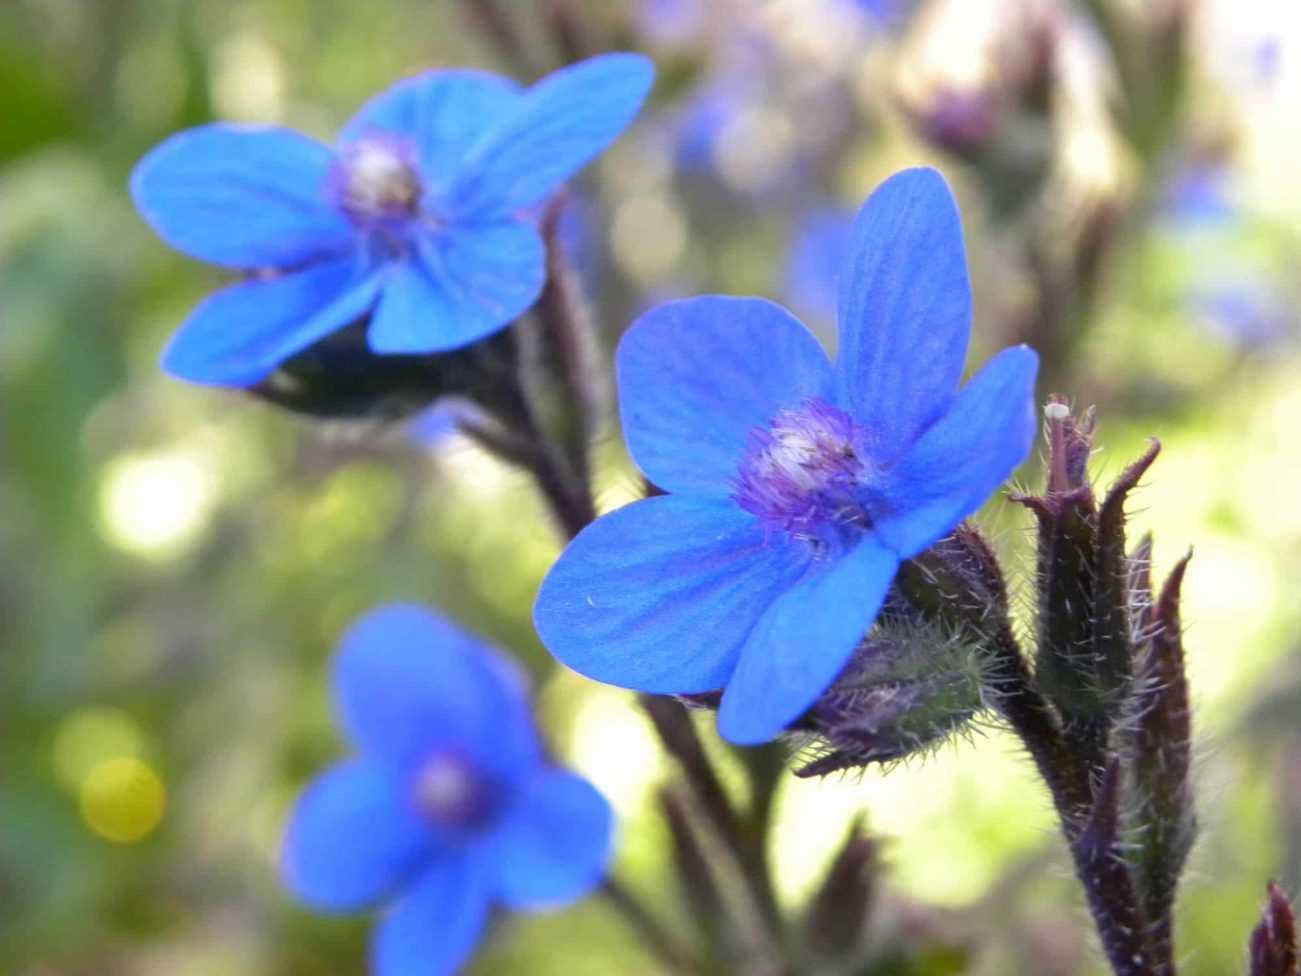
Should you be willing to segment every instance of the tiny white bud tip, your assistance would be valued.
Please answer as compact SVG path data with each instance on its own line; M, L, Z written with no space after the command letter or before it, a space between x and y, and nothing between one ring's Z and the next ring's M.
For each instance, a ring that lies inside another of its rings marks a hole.
M1070 409L1066 404L1058 402L1050 402L1044 406L1044 416L1048 421L1057 422L1065 421L1070 415Z

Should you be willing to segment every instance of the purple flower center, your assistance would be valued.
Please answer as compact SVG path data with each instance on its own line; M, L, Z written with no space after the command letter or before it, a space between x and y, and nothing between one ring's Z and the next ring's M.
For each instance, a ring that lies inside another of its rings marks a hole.
M415 149L406 140L388 135L375 135L358 140L341 149L334 162L330 175L330 190L340 208L357 224L364 227L415 217L419 212L423 191L423 187L416 162Z
M482 825L492 819L496 810L495 791L490 783L459 755L444 753L435 756L424 765L415 781L415 799L420 810L434 822L443 827L464 829Z
M797 408L780 411L765 428L755 428L739 466L733 499L771 529L783 531L795 537L832 543L847 529L865 530L872 525L864 504L864 489L872 470L863 457L864 431L846 413L818 398L808 398Z

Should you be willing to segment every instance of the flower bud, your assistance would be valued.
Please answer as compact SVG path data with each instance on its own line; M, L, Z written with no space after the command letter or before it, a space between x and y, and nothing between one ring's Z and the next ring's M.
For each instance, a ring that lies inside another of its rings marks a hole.
M819 889L808 905L803 923L803 941L810 954L826 962L840 961L844 971L858 972L867 962L869 930L877 900L881 867L879 843L866 834L860 817L852 824Z
M1267 889L1267 902L1260 922L1252 934L1249 942L1250 976L1298 976L1298 959L1295 915L1289 900L1277 884L1271 882Z
M984 703L982 692L985 682L980 653L972 643L920 618L916 613L901 606L885 611L836 681L791 730L808 734L813 759L796 772L801 776L822 775L839 770L895 761L937 745L967 724Z
M515 346L509 333L501 333L471 347L446 353L425 355L382 355L371 352L366 339L367 319L323 339L281 364L269 377L248 390L249 394L294 413L325 420L399 421L413 415L445 395L456 395L470 399L499 414L503 393L514 389Z
M1099 503L1089 479L1088 464L1093 448L1095 418L1092 409L1077 417L1062 400L1053 397L1043 410L1048 472L1045 492L1039 496L1019 495L1012 498L1030 508L1038 521L1037 614L1039 652L1036 675L1046 695L1060 711L1066 727L1078 735L1095 762L1121 713L1134 677L1136 650L1133 634L1142 628L1138 616L1151 598L1135 591L1134 561L1126 548L1124 504L1156 457L1160 446L1156 442L1120 476Z

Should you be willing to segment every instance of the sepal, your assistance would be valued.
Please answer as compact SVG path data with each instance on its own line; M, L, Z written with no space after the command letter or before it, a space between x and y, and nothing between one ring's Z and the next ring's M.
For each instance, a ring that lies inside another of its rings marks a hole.
M858 972L866 965L870 951L870 930L877 903L881 870L880 845L865 832L861 817L852 823L822 883L807 907L803 920L802 939L805 951L817 961L836 965L838 971Z
M1139 678L1131 706L1132 716L1121 743L1133 780L1134 809L1130 812L1135 843L1129 853L1148 915L1159 922L1153 938L1169 940L1168 920L1174 901L1178 879L1196 836L1197 826L1191 783L1191 709L1185 672L1180 615L1180 590L1191 553L1179 561L1166 580L1155 606L1150 609L1150 624L1139 654Z
M482 404L495 413L504 386L513 387L515 352L511 336L504 332L475 345L448 353L425 355L379 355L370 350L366 337L369 322L365 319L323 339L282 363L271 375L248 391L251 395L293 413L317 419L392 422L410 417L443 396L458 395Z
M1137 634L1144 630L1140 618L1146 602L1126 545L1124 505L1156 457L1160 446L1155 440L1144 455L1127 468L1099 503L1089 479L1088 462L1092 453L1096 423L1092 409L1077 418L1061 400L1051 399L1044 410L1048 476L1044 494L1012 496L1032 511L1038 524L1037 589L1038 654L1035 668L1038 685L1060 712L1065 728L1080 744L1085 762L1097 767L1133 687Z
M1249 944L1250 976L1298 976L1298 956L1295 913L1288 898L1276 883L1271 882L1267 888L1267 899L1260 922L1251 935Z

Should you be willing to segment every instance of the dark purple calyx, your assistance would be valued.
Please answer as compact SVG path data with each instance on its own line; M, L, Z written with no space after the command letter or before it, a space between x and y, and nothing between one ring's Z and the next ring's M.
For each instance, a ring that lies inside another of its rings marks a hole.
M453 753L442 753L434 756L422 767L415 781L415 799L417 806L424 814L441 827L455 829L475 828L487 824L497 815L497 791L494 785L460 755Z
M873 468L865 458L866 433L849 415L819 398L807 398L799 407L780 411L765 427L755 429L739 466L733 499L770 529L787 533L792 537L829 543L867 531L873 525L864 501Z
M376 134L355 141L342 148L335 160L329 178L329 189L337 204L354 223L367 228L411 219L419 214L423 192L415 148L406 140L386 134Z

